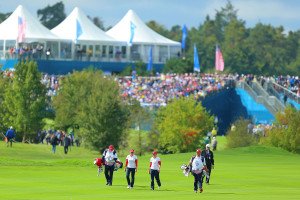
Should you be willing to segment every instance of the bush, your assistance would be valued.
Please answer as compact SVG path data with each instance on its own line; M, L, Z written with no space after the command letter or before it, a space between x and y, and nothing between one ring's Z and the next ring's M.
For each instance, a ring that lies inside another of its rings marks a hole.
M239 119L234 123L236 128L233 130L229 130L227 133L227 147L229 148L244 147L249 146L255 144L259 143L258 142L251 134L247 132L247 127L250 122L249 120L241 119Z
M300 121L300 111L298 111L291 107L287 107L283 113L278 113L276 116L276 120L274 124L274 127L268 132L267 137L262 139L262 143L277 147L280 147L286 150L293 152L300 153L300 125L299 127Z

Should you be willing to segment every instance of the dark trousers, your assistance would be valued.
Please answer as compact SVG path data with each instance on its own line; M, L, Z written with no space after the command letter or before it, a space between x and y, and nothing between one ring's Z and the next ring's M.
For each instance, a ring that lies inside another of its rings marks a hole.
M194 191L197 191L198 189L199 188L197 187L202 188L203 179L202 176L203 172L199 173L201 174L192 173L194 177Z
M68 146L64 146L64 153L67 154L68 152Z
M135 170L137 169L133 168L127 168L126 173L126 177L128 185L128 186L132 187L134 186L135 174ZM130 173L131 175L131 182L130 179Z
M13 139L12 138L8 138L7 141L7 146L8 148L10 144L10 147L12 147Z
M150 172L151 178L151 189L155 190L154 189L154 179L155 177L158 186L160 187L161 186L160 177L159 179L159 174L158 170L152 170L152 168Z
M207 165L208 172L207 172L209 176L209 177L206 177L206 183L209 183L210 178L211 170L212 166L211 165Z
M114 169L114 165L111 166L105 165L105 172L104 170L106 181L107 181L107 185L112 185L113 177Z

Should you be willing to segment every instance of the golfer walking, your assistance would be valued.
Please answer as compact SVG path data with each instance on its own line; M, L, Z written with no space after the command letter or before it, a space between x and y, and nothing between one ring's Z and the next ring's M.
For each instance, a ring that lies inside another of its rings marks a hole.
M203 179L202 180L203 170L207 170L206 166L205 159L202 155L201 157L201 149L197 149L196 152L196 156L193 156L190 161L189 165L193 166L192 167L192 173L194 177L194 192L197 193L199 187L199 192L202 193L203 191L202 183Z
M154 179L155 177L158 186L158 190L161 186L161 182L159 177L161 166L161 161L159 157L157 156L157 152L155 151L153 151L152 155L153 155L150 160L150 165L149 172L151 179L151 190L154 190Z
M12 143L15 136L15 133L12 126L7 130L7 131L5 135L6 139L7 146L8 148L10 143L10 147L12 147Z
M138 160L137 156L134 154L134 150L132 149L131 148L130 153L126 158L125 169L124 169L126 173L126 177L128 185L127 187L128 189L132 189L134 185L135 177L135 173L137 172ZM130 178L130 173L131 175L131 181Z
M206 176L206 183L209 184L211 171L213 169L214 165L214 157L213 153L210 149L210 144L207 144L206 147L205 151L202 152L202 156L206 159L205 160L206 163L208 176Z
M102 162L103 160L105 165L105 169L104 171L107 183L105 184L111 186L113 181L113 175L115 167L116 162L118 158L115 150L113 145L110 145L109 148L104 151L102 156Z

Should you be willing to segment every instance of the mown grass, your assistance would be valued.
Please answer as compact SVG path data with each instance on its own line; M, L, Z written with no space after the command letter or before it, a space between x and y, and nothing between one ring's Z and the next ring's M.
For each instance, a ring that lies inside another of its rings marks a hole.
M211 185L204 185L204 194L193 193L193 177L184 177L180 168L181 164L187 163L193 153L189 153L170 155L159 155L162 160L162 169L161 173L162 189L153 191L150 190L150 178L148 172L150 154L139 157L139 167L136 177L136 182L134 190L128 190L123 169L115 172L113 186L106 186L104 175L96 176L97 170L93 163L94 158L98 157L99 153L80 148L73 147L69 155L63 155L63 147L58 147L58 151L55 155L51 153L51 147L46 145L40 145L14 143L13 148L7 148L4 143L0 141L0 199L59 199L63 200L70 199L189 199L268 199L300 199L300 156L275 148L260 146L232 149L224 149L225 138L219 138L219 150L215 152L216 163L212 175ZM126 155L122 155L120 160L124 161Z

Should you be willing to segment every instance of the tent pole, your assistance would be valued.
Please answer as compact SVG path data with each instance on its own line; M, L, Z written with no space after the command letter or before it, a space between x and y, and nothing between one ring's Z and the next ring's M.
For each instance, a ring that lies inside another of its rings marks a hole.
M61 41L59 41L58 44L58 59L61 60Z
M6 52L6 40L4 38L3 43L3 59L7 59L5 58Z

